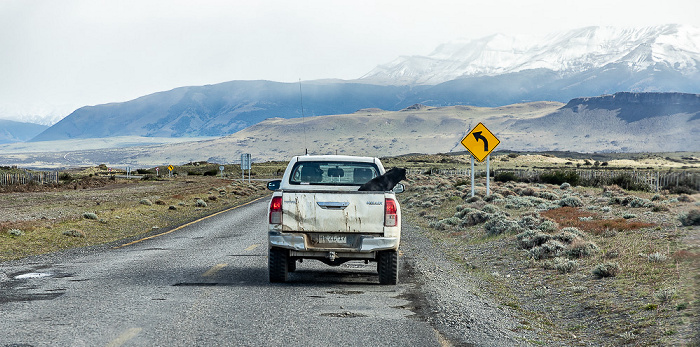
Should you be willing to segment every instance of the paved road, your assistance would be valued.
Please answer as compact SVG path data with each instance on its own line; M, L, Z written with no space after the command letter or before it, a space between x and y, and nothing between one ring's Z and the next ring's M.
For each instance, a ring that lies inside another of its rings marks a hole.
M414 286L409 280L395 286L382 286L378 284L375 264L349 263L335 269L311 260L300 264L288 283L271 285L267 280L266 211L267 200L263 200L209 218L164 235L119 248L101 247L31 258L0 264L0 346L210 346L229 345L260 346L264 345L305 346L355 345L370 346L440 346L434 330L410 311L412 303L405 298Z

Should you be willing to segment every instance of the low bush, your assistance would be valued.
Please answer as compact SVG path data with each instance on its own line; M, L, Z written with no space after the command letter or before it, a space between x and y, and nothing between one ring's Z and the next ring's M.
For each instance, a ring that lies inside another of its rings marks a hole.
M154 204L148 199L144 199L146 198L139 200L139 204L145 205L147 206L151 206Z
M562 255L566 248L564 244L558 241L550 239L541 245L532 248L529 252L530 256L535 259L542 259L558 257Z
M681 214L678 218L680 222L681 222L683 226L695 226L700 225L700 209L694 209L692 210L691 210L686 213Z
M83 213L83 218L93 220L97 220L98 218L97 214L90 212L87 212Z
M592 271L593 275L594 275L600 278L610 277L614 277L620 272L620 267L617 263L613 262L608 262L610 263L605 263L597 265Z
M22 230L18 229L11 229L10 231L9 229L7 233L12 236L23 236L24 234L24 232Z
M594 243L590 241L586 241L579 239L575 239L567 248L565 252L568 257L573 258L580 258L587 257L599 251L599 247Z
M547 183L557 185L561 185L564 183L568 183L573 186L578 186L580 179L579 175L575 171L563 170L556 170L556 171L544 173L540 175L539 180L543 183Z
M575 270L578 266L578 262L574 261L576 260L572 260L561 258L555 258L553 263L555 269L559 272L563 274L565 273L569 273Z
M517 233L522 231L522 227L515 221L508 219L505 214L495 214L485 223L484 228L488 235L498 235L506 233Z
M584 205L581 199L577 197L573 196L568 196L561 199L558 204L563 207L581 207Z
M505 171L507 172L501 172L495 175L494 180L497 182L508 182L512 181L516 182L520 181L519 177L513 172Z

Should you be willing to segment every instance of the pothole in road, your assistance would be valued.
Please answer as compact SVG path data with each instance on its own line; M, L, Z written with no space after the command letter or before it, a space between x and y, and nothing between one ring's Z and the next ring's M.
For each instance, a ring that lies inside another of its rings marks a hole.
M363 314L346 311L347 312L331 313L323 313L320 315L326 317L343 318L354 318L363 317L367 317L369 316Z

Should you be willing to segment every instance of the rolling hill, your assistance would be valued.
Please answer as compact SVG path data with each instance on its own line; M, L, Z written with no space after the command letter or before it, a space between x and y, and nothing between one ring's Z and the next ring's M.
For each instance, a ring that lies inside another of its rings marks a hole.
M433 107L417 104L398 111L387 111L379 109L365 109L349 114L286 119L276 118L268 119L231 135L210 140L163 145L50 153L28 153L0 154L0 162L25 166L42 167L88 166L103 163L115 166L147 167L158 165L205 161L221 163L237 163L242 153L251 153L254 161L281 160L304 153L365 155L382 157L413 153L440 153L465 151L459 142L470 129L482 121L502 142L496 150L539 151L613 152L641 152L700 151L700 95L673 93L617 93L613 95L574 99L565 104L557 102L532 102L491 108L466 106Z

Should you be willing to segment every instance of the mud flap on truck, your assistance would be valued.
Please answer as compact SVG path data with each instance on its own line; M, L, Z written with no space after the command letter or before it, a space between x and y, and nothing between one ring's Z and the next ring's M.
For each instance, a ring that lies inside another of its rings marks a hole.
M378 270L380 284L387 285L394 285L398 283L398 252L393 250L384 251L378 252L377 270Z

